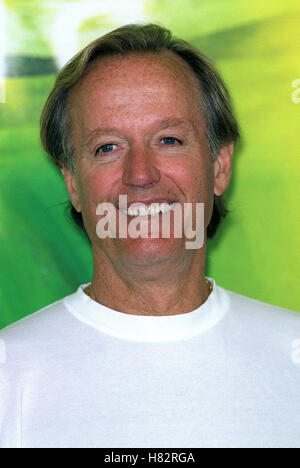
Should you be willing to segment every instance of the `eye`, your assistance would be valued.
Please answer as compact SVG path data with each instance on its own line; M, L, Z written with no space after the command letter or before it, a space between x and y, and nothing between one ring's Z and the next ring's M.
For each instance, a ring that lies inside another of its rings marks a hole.
M100 146L96 151L96 155L98 155L100 153L108 153L114 150L116 146L116 145L110 143Z
M179 139L172 137L165 137L160 140L160 141L164 143L166 145L175 145L173 144L177 143L181 144L181 142Z

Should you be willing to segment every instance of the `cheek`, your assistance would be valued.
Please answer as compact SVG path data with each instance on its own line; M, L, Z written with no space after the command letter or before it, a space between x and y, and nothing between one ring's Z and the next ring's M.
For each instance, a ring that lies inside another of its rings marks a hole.
M101 202L107 201L107 196L110 191L109 177L103 177L103 174L97 173L97 170L86 170L81 173L79 194L80 198L83 219L85 227L90 237L95 233L96 225L99 217L96 213L97 207Z
M187 201L200 202L208 202L213 192L213 174L210 165L205 164L198 161L196 162L185 160L181 160L172 165L167 167L164 172L169 178L173 180L183 193Z
M184 196L185 202L204 203L204 219L205 227L207 227L210 221L213 209L214 193L214 177L212 164L209 161L201 163L198 161L194 163L185 164L182 162L177 164L166 172L183 194Z
M99 187L101 187L96 178L93 179L84 181L82 185L82 190L80 194L81 201L82 203L82 207L83 211L90 212L93 207L94 209L101 200L101 191L99 194Z
M84 208L88 211L90 211L92 207L95 211L98 204L102 202L108 201L108 197L111 192L112 186L112 180L114 180L112 172L109 168L102 167L100 168L96 166L89 165L85 164L81 169L80 174L80 196L82 203L83 208Z

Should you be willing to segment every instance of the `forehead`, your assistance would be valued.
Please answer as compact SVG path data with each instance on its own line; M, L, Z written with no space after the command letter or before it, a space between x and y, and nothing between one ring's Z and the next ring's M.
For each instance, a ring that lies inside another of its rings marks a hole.
M72 123L81 121L81 125L92 127L96 118L121 120L122 116L130 115L131 126L134 117L141 119L151 118L152 114L159 114L163 118L165 114L180 118L190 116L194 112L199 115L199 105L201 101L201 95L200 86L193 72L185 61L172 52L167 51L159 54L147 53L124 56L110 56L104 57L91 64L82 78L71 90L69 102Z

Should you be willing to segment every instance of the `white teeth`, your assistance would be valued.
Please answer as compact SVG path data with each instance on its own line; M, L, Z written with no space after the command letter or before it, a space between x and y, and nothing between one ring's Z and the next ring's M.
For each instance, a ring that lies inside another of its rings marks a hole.
M130 216L154 216L160 213L165 213L172 210L175 206L178 203L169 204L165 202L163 203L152 203L151 205L147 206L140 205L134 204L129 207L128 210L122 209L121 210L124 214L128 214Z
M166 213L164 212L170 211L171 207L168 203L163 203L161 204L160 205L160 210L162 213Z
M140 216L144 216L148 214L148 211L146 207L142 207L142 205L139 209L138 207L139 214Z

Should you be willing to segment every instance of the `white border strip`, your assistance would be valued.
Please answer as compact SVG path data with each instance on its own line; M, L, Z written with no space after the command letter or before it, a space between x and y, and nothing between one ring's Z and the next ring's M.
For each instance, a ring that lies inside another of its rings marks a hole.
M6 39L5 20L5 10L4 5L2 0L0 0L0 103L5 103L6 101L6 97L5 76L6 74L5 65Z

